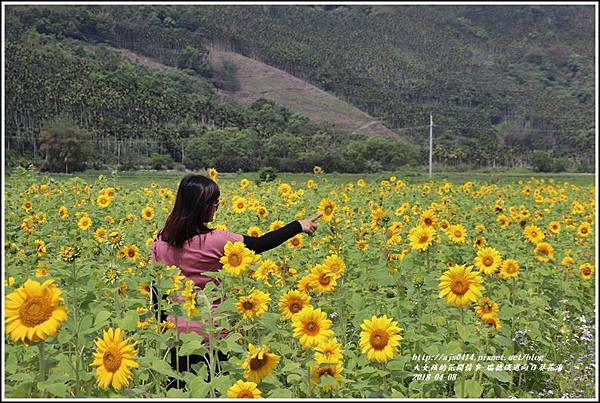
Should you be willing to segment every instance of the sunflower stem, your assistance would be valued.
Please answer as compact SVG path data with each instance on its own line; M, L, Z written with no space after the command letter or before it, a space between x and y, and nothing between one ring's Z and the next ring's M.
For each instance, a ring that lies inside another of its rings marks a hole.
M307 396L305 397L310 397L310 393L311 375L311 371L309 363L311 359L311 350L309 349L307 349L307 357L306 361L307 365Z
M38 343L39 355L39 365L40 379L40 383L44 383L46 378L45 373L45 360L44 351L45 343L46 342L42 341ZM42 393L42 397L45 397L45 389Z

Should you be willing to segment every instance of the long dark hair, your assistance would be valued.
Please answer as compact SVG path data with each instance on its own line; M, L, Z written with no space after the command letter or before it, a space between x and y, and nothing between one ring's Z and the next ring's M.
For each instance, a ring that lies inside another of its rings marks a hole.
M201 175L187 175L180 182L173 210L167 219L164 227L159 233L160 238L171 245L179 248L183 247L184 242L201 233L211 230L204 225L210 219L210 209L218 200L220 196L220 192L217 184L211 179Z

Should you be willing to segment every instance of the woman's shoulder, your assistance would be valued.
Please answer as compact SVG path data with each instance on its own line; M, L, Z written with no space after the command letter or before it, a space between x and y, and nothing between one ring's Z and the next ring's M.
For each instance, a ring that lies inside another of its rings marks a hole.
M231 231L223 229L213 229L210 233L213 238L217 240L223 241L225 243L226 241L239 242L243 242L243 235L235 233Z

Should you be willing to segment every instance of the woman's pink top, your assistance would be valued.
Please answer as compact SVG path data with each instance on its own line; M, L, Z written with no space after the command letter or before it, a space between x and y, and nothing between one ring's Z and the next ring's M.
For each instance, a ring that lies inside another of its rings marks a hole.
M185 242L182 248L172 246L158 237L154 242L152 248L152 262L162 262L166 266L176 265L187 279L192 280L198 288L203 289L208 282L215 279L202 274L208 271L214 272L221 269L223 264L218 261L224 254L224 247L227 242L243 242L243 235L224 230L215 229L209 232L197 235ZM178 333L193 332L201 334L208 342L208 335L201 330L201 323L189 321L184 317L178 317L176 321L171 314L166 319L177 324ZM216 302L213 307L219 306ZM224 332L221 336L228 334Z

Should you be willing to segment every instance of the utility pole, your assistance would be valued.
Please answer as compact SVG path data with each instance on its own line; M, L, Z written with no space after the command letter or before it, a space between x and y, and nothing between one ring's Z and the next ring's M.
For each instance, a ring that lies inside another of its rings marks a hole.
M433 125L432 114L430 111L430 127L429 146L429 177L431 180L432 176L432 137Z

